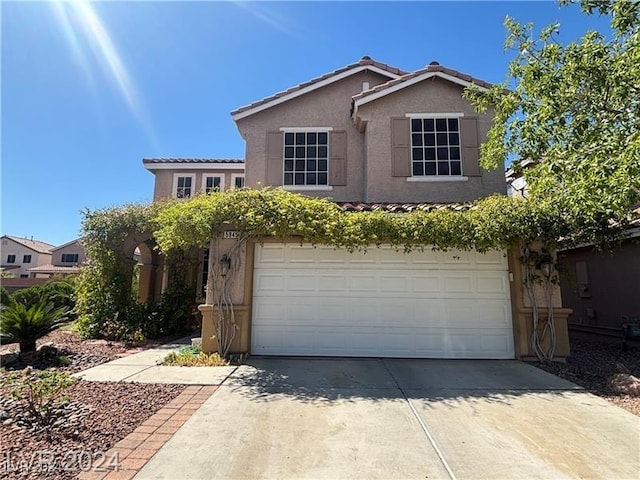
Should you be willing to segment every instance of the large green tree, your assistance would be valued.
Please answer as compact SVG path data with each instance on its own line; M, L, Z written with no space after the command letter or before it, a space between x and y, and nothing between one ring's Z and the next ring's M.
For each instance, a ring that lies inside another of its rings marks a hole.
M613 218L623 225L631 210L640 199L640 2L636 0L560 0L561 5L577 3L587 15L601 14L610 17L611 31L605 34L590 30L581 38L565 45L560 44L557 39L560 26L556 23L545 28L535 37L533 24L522 25L507 17L505 23L508 33L505 47L515 52L505 83L485 92L471 87L466 93L479 110L495 109L496 120L482 149L481 162L485 168L501 168L507 158L513 158L517 168L518 160L531 159L536 164L525 171L529 197L536 202L552 202L567 220L575 225L576 240L602 240L602 234Z

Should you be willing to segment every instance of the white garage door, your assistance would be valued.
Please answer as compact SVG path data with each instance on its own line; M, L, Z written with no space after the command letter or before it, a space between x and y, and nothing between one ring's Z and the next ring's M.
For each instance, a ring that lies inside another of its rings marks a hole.
M429 251L404 254L391 247L371 248L365 253L351 253L323 246L268 243L262 246L256 244L252 330L252 354L262 355L353 356L443 358L514 358L508 270L506 254L496 251L486 254L460 251L438 252Z

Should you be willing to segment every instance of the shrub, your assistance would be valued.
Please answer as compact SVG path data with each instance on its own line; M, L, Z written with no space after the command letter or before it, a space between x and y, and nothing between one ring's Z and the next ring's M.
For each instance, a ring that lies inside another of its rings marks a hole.
M179 352L172 352L166 356L160 365L171 366L225 366L229 365L229 362L217 353L208 354L203 352L197 347L190 346L182 348Z
M7 306L12 302L11 296L4 286L0 286L0 308Z
M18 290L11 295L13 301L21 303L27 307L42 302L42 301L51 303L57 308L66 308L70 315L75 307L75 290L74 279L66 278L51 281L41 285L37 285L30 287Z
M41 301L28 307L18 301L0 311L0 336L4 342L10 343L19 342L21 354L35 351L37 339L49 333L68 321L68 311L64 308L58 308L52 303Z
M63 405L68 401L68 397L64 395L65 391L77 381L67 373L54 370L34 371L30 366L23 370L12 373L6 376L2 382L2 387L11 396L19 401L27 411L41 425L48 425L55 409Z

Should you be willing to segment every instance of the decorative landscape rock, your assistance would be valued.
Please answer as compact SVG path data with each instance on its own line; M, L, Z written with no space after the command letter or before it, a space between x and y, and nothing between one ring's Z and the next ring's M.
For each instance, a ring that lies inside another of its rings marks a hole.
M632 375L623 373L619 373L612 376L609 381L609 386L616 392L630 395L635 396L640 396L640 379Z

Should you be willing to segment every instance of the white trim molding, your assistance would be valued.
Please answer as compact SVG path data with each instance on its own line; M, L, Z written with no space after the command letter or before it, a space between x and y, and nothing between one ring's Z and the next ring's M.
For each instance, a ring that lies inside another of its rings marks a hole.
M144 164L145 168L150 171L157 170L244 170L245 166L244 163L159 163L157 164Z
M213 178L217 177L220 178L220 183L219 188L222 192L225 188L225 174L223 173L217 173L215 174L203 174L202 176L202 180L201 191L206 193L206 182L208 178Z
M280 127L280 132L309 132L313 133L320 132L329 132L333 131L333 127L317 127L312 126L308 127Z
M333 191L333 186L327 185L283 185L282 188L288 191Z
M407 177L406 181L409 183L432 182L457 182L468 181L470 177L464 176L445 176L443 175L439 176L435 175L433 176L419 176Z
M405 117L418 119L423 118L429 119L432 118L434 119L439 118L455 118L464 117L464 113L460 112L456 113L451 113L445 112L443 113L405 113Z
M288 94L283 95L271 101L264 103L232 115L232 119L236 121L285 102L303 95L360 72L367 70L378 73L391 79L399 78L400 76L380 68L373 65L363 65L330 77L324 80L313 83L306 87L294 91ZM246 107L239 107L241 109Z
M190 196L182 198L181 199L191 198L195 195L197 191L196 182L196 173L174 173L173 178L171 196L173 198L177 198L178 179L184 177L191 178L191 189Z
M367 95L354 101L354 106L352 118L356 118L359 106L363 105L400 90L433 77L438 77L456 84L466 87L472 85L472 84L482 91L488 91L488 89L473 83L474 82L469 82L443 72L426 72L405 81L402 81L393 86L384 89L378 92Z
M245 186L245 177L244 173L232 173L231 175L231 179L228 187L232 189L237 188L235 184L237 178L242 178L243 180L243 186Z

